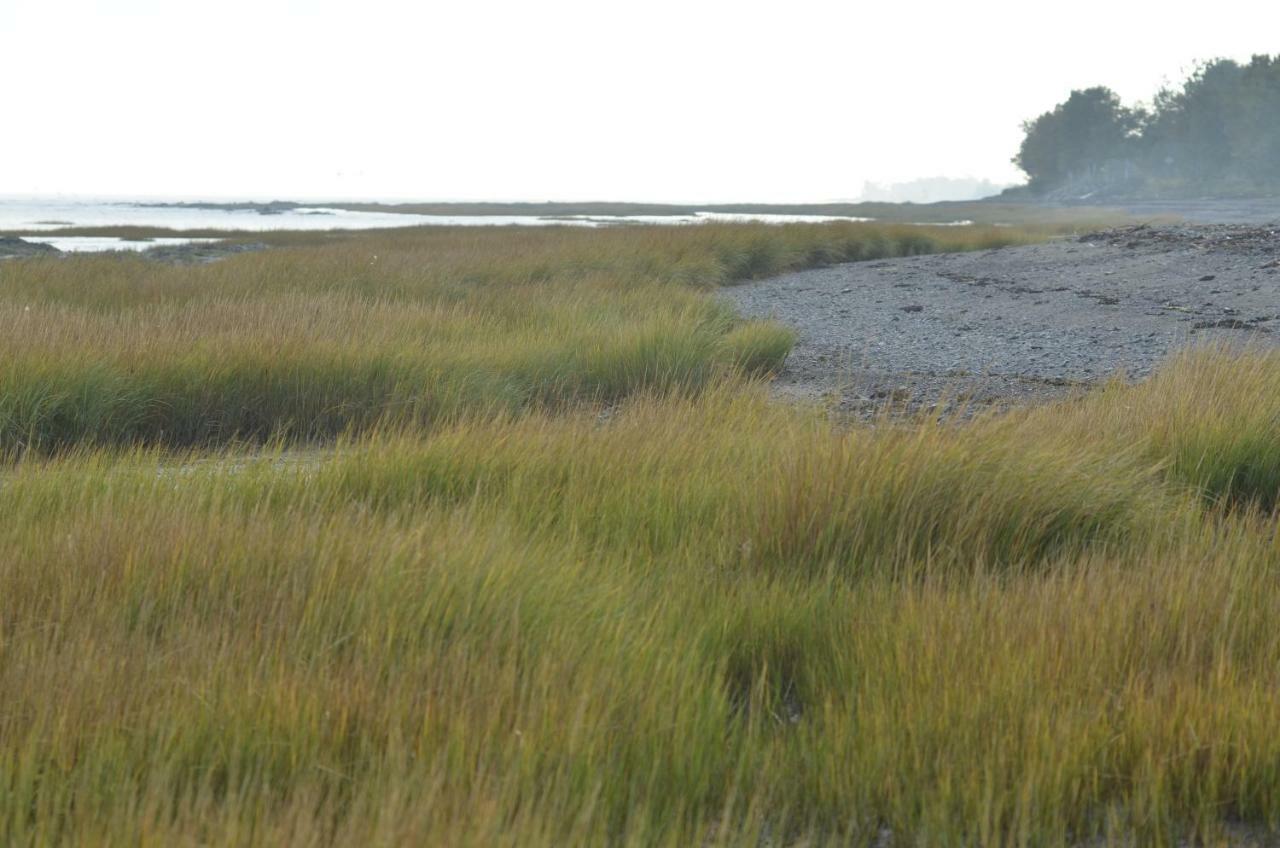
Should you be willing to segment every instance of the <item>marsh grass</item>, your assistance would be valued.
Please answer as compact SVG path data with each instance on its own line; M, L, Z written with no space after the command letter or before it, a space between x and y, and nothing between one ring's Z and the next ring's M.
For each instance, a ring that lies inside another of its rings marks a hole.
M206 266L182 269L132 257L90 257L8 262L0 272L0 453L57 452L78 445L198 447L281 437L315 445L345 432L392 424L427 426L473 416L619 400L641 390L697 390L731 371L766 374L780 366L791 344L790 332L776 325L741 321L705 291L733 282L820 264L951 249L987 248L1040 237L1006 230L835 225L774 227L738 225L612 230L412 230L345 236L304 236L300 246L234 257Z
M738 844L764 833L838 843L889 828L904 839L1037 844L1096 836L1163 841L1181 833L1213 837L1232 818L1274 827L1280 788L1273 689L1280 664L1274 523L1256 510L1220 511L1126 440L1091 439L1056 416L833 433L818 414L770 406L758 388L725 384L699 397L635 396L602 424L595 413L536 413L436 431L363 434L321 453L199 454L81 452L17 464L0 487L0 552L3 827L11 841L133 841L139 838L312 842ZM1117 415L1143 388L1082 401Z
M1146 384L1115 383L1071 402L954 422L888 419L836 430L820 411L772 404L758 379L787 349L786 333L725 315L701 293L744 273L804 265L842 229L709 228L685 232L390 234L176 270L127 259L24 263L0 280L7 305L33 303L34 320L5 311L6 408L61 410L21 413L44 428L0 472L0 841L6 844L575 845L869 844L887 830L901 844L991 845L1211 843L1280 829L1280 596L1273 473L1279 360L1264 351L1202 350L1175 360ZM452 390L452 414L385 415L385 407Z
M1209 501L1228 505L1253 504L1271 511L1280 495L1280 358L1274 349L1258 346L1220 345L1196 347L1178 354L1149 379L1133 387L1117 379L1059 421L1059 425L1098 438L1118 439L1140 446L1145 455L1160 462L1168 478L1191 487ZM1032 410L1026 413L1034 419L1049 413Z

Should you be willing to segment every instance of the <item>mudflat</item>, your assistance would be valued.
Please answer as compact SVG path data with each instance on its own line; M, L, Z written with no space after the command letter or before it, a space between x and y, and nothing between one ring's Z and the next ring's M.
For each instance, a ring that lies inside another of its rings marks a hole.
M844 412L868 413L892 401L914 408L952 401L983 405L1058 397L1117 374L1139 378L1176 350L1197 343L1274 344L1280 334L1280 225L1188 224L1138 225L1030 246L859 263L795 273L728 289L725 294L745 316L776 319L797 329L800 339L774 384L779 395L828 401Z

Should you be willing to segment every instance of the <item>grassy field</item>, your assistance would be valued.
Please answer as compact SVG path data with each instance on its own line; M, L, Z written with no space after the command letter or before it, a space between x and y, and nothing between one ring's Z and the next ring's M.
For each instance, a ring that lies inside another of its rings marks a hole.
M711 226L594 231L566 228L404 230L360 235L304 234L274 237L280 245L297 245L188 269L130 257L78 257L42 262L8 261L0 270L0 453L58 451L75 445L196 447L276 438L310 443L380 424L429 426L463 417L567 408L581 402L610 403L642 390L698 390L734 370L760 374L783 360L791 337L784 328L741 321L705 292L719 285L802 267L939 250L994 247L1037 237L1003 228L876 227L848 224L811 227Z
M795 267L929 250L983 248L1039 235L1002 230L822 226L370 233L181 268L118 257L0 263L0 678L0 844L643 845L869 844L887 831L902 845L1210 842L1280 827L1280 590L1274 501L1280 480L1280 355L1202 350L1177 359L1145 385L1112 384L1071 402L954 422L888 419L851 427L833 425L822 411L771 404L759 379L784 358L791 337L780 327L739 321L708 295L715 286Z

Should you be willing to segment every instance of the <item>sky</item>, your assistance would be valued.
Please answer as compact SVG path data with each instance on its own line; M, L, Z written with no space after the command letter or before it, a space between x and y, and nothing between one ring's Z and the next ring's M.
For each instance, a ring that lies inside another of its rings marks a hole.
M578 200L802 202L855 198L867 181L886 183L941 176L1020 181L1011 160L1021 137L1020 124L1063 100L1072 88L1109 84L1127 101L1147 100L1161 85L1179 81L1197 60L1280 51L1280 1L1218 0L1211 5L1167 0L1075 0L1068 4L1013 2L852 2L717 0L524 0L357 0L0 0L0 79L5 80L0 131L0 194L269 199Z

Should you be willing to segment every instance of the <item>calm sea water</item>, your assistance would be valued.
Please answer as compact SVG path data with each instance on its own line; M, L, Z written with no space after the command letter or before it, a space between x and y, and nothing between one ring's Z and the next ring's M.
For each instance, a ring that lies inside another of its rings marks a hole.
M695 224L716 221L757 221L774 223L871 220L863 218L807 215L743 214L701 212L691 215L663 216L451 216L349 211L324 207L304 207L267 214L255 209L210 209L148 206L129 201L44 198L0 198L0 230L51 231L66 227L140 226L187 230L210 229L261 232L275 230L355 230L413 226L538 226L553 225L587 227L614 226L624 224ZM140 250L160 244L186 243L195 239L169 238L140 242L110 238L27 235L28 241L49 243L63 251Z

